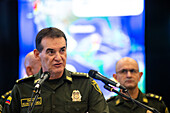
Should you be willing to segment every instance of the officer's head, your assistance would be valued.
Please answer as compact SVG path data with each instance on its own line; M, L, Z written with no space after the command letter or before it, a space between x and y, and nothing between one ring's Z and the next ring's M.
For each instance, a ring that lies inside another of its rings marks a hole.
M143 74L143 72L139 72L139 69L137 61L133 59L128 57L125 57L121 59L116 63L116 74L113 74L113 77L122 85L128 89L133 89L138 88L138 82L139 82L141 77Z
M50 27L51 28L46 28L41 30L37 35L36 38L36 49L34 51L35 56L39 58L41 62L42 66L42 68L43 72L47 71L51 74L50 79L55 78L53 79L59 78L61 77L64 71L64 69L66 65L66 61L67 55L66 48L67 42L65 34L60 30L59 29Z
M31 52L30 52L26 55L24 64L26 72L26 73L28 76L33 75L39 72L39 71L41 67L41 63L39 59L37 57L36 59L32 50Z

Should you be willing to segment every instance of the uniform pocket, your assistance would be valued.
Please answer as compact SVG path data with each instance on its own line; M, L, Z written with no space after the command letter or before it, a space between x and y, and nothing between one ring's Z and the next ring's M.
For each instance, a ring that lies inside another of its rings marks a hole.
M41 105L39 106L34 106L34 107L31 113L43 113L43 106ZM21 113L27 113L28 109L28 107L23 107L25 108L21 108Z
M87 102L69 102L65 104L65 108L66 112L71 113L85 113L88 109L88 107Z

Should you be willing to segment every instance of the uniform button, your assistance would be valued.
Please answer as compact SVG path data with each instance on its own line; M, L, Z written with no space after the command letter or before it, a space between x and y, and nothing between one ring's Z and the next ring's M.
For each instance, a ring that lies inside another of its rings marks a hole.
M70 106L67 107L70 108Z
M79 111L81 109L77 108L76 107L76 111Z
M57 106L53 105L52 104L52 108L55 108Z

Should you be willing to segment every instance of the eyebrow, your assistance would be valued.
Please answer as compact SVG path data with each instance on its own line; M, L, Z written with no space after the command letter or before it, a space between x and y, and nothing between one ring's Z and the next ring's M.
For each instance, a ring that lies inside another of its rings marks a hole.
M54 50L55 49L48 48L46 51L46 52L50 50Z
M64 46L60 49L65 49L67 47L65 46Z
M53 50L55 49L49 48L45 51ZM65 49L67 47L65 46L64 46L59 49Z

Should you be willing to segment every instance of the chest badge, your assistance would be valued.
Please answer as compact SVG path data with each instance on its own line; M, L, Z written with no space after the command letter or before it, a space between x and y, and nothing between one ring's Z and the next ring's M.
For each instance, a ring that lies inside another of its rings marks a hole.
M81 101L81 97L82 97L79 90L73 90L71 98L72 98L72 101L76 102L77 101Z

